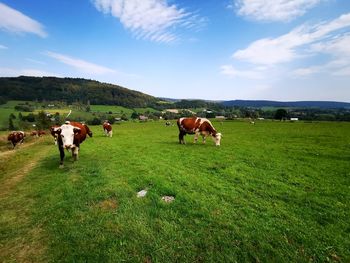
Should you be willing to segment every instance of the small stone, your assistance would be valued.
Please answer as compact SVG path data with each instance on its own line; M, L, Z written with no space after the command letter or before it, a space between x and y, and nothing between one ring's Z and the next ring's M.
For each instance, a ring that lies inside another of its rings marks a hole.
M167 203L169 203L175 200L175 197L171 196L163 196L162 199L164 201Z
M138 192L137 195L138 198L145 197L147 193L147 190L142 190Z

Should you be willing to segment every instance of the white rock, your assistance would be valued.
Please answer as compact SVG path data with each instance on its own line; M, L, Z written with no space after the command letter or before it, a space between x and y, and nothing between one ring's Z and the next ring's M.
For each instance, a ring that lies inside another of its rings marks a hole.
M147 190L142 190L137 193L137 197L140 198L146 196L147 192Z

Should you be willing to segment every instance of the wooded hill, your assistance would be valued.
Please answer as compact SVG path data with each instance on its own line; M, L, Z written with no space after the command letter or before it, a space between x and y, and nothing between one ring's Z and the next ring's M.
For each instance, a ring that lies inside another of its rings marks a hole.
M152 96L116 85L98 82L98 81L76 78L39 77L33 77L22 76L18 77L0 77L0 95L3 100L15 100L40 101L44 100L51 101L64 101L68 103L77 102L107 105L118 105L126 107L146 107L155 105L159 99Z

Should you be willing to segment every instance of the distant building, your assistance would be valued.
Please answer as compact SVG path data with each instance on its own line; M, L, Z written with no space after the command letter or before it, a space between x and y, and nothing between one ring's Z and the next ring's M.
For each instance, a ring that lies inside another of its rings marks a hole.
M225 120L227 118L224 116L218 115L220 116L215 116L215 119L221 120Z
M259 116L258 120L264 120L264 118L260 117Z
M294 117L289 119L291 120L289 121L298 121L299 119Z

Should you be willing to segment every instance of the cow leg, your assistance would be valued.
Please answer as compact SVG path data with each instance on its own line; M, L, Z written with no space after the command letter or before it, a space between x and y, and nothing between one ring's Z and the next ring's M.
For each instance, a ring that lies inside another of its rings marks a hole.
M203 140L203 144L207 143L206 142L206 135L202 135Z
M113 131L110 131L110 137L112 137L113 133Z
M78 160L79 147L76 146L73 150L72 148L72 152L73 160L76 161Z
M185 144L184 137L184 135L187 134L181 131L179 133L179 143L181 144Z
M196 132L194 136L194 143L197 143L199 135L200 134Z
M58 143L60 144L58 146L60 153L60 166L58 167L62 168L64 167L64 163L63 165L65 155L64 151L63 144Z

